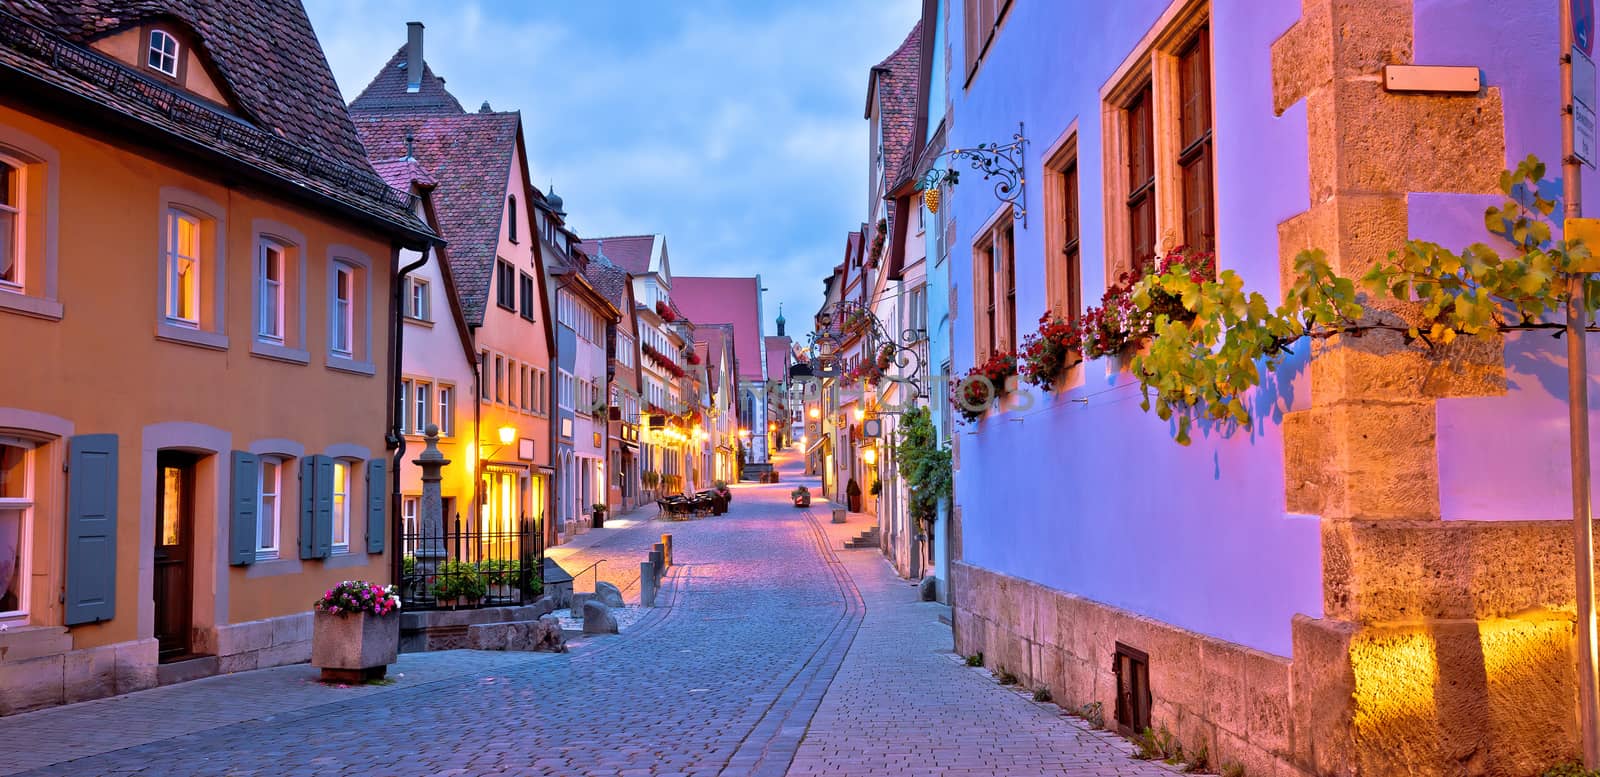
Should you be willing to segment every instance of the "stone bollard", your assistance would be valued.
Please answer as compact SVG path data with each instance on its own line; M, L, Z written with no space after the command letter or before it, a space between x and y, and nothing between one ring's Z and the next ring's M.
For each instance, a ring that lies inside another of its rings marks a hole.
M654 607L657 591L651 561L640 562L640 594L642 607Z
M670 567L673 563L672 535L664 532L661 536L661 546L664 551L663 559L666 566Z
M846 510L840 506L832 509L832 515L831 522L835 524L841 524L846 523Z
M649 559L653 572L653 579L658 580L664 575L665 571L662 552L658 545L656 549L652 550L649 554Z

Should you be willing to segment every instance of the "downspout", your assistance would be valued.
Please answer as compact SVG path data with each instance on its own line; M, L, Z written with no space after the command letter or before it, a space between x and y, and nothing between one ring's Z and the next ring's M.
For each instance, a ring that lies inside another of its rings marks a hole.
M432 247L425 248L416 262L400 268L392 288L390 354L391 380L388 389L390 396L390 419L387 446L392 451L390 512L393 536L396 540L390 562L391 579L398 585L403 573L403 548L401 541L403 534L403 519L401 513L401 468L406 449L405 439L400 430L400 419L406 408L400 407L400 387L402 379L403 331L403 308L405 279L411 273L425 265ZM398 260L398 245L390 262L391 268Z
M471 496L468 503L469 523L482 513L478 500L481 492L482 476L480 466L484 459L481 450L481 415L485 376L484 372L487 367L487 358L481 362L477 358L481 350L473 356L474 391L472 399L474 412L473 425L473 461L469 463L473 475ZM477 344L476 332L481 326L472 327L473 332L472 343Z

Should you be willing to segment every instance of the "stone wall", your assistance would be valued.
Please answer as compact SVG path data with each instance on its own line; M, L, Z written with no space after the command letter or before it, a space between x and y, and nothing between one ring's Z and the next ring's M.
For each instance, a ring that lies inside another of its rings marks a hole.
M37 627L18 629L0 635L0 716L152 688L157 685L157 644L154 638L70 651L70 639L62 628ZM66 644L49 639L57 631Z
M313 629L313 613L308 611L290 615L221 626L215 629L215 644L202 644L196 641L195 652L216 655L219 659L218 672L223 674L259 668L265 668L309 661L311 657L311 644Z

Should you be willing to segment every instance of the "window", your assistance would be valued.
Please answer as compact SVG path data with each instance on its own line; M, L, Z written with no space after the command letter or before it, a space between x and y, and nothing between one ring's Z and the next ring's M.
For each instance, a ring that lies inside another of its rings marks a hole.
M1154 256L1156 248L1155 146L1152 98L1153 92L1151 84L1146 83L1126 108L1128 194L1125 205L1128 221L1130 254L1126 263L1113 269L1118 272L1126 271L1150 261Z
M1010 4L1010 0L965 0L964 6L965 58L966 62L964 83L969 84L978 67L988 50Z
M1182 171L1184 243L1189 247L1209 251L1214 245L1212 174L1211 70L1209 52L1209 27L1202 26L1178 56L1179 94L1179 148L1178 163Z
M522 410L526 412L531 412L533 408L532 403L532 382L533 370L525 365L520 368L519 373L520 379L519 384L520 390L518 406Z
M28 544L31 538L33 506L32 495L32 460L35 448L31 442L9 438L0 438L0 619L19 618L26 615L28 602L27 589L30 579Z
M496 403L503 403L505 398L504 391L504 358L496 354L494 358L494 389L493 398Z
M1081 310L1080 253L1081 224L1080 220L1078 168L1075 145L1064 150L1065 158L1048 167L1046 174L1047 185L1055 195L1054 204L1046 203L1049 214L1046 230L1046 270L1050 309L1057 316L1069 321L1077 318Z
M1184 246L1209 251L1216 239L1212 110L1213 74L1210 59L1209 6L1203 1L1175 10L1174 16L1157 29L1148 48L1133 53L1117 70L1128 74L1105 91L1106 109L1102 113L1106 171L1111 171L1104 180L1107 281L1114 284L1121 273L1150 263L1157 255ZM1053 185L1047 188L1047 198L1053 198Z
M406 313L410 318L420 321L431 321L431 304L429 284L426 279L414 277L408 277L409 292Z
M348 552L350 541L349 505L350 501L350 464L342 459L334 461L332 500L332 543L335 554Z
M284 340L286 248L282 245L270 240L261 242L259 247L257 271L259 280L258 321L257 335L262 339L281 344Z
M401 380L399 388L399 421L400 433L406 434L415 432L409 424L410 416L410 403L409 398L413 381L407 380Z
M497 261L497 280L496 284L497 304L504 309L516 310L516 271L512 264L502 259Z
M480 399L484 401L488 401L492 399L490 380L489 375L487 371L489 366L489 354L487 350L480 351L478 363L478 380L480 388Z
M514 195L508 195L507 218L507 223L510 242L515 243L518 241L517 199Z
M1000 262L1000 287L1004 292L1004 305L1000 330L1001 335L996 342L997 349L1015 350L1017 345L1016 326L1016 293L1014 241L1014 223L1007 218L1002 229L1002 240L996 240L996 247Z
M454 398L455 390L453 386L441 384L437 389L439 435L443 437L449 437L453 435Z
M22 166L0 156L0 289L18 290L22 288L21 238L22 216Z
M513 408L518 408L520 404L520 393L519 380L521 369L518 363L514 360L508 359L507 364L507 375L506 404Z
M335 265L334 276L333 303L330 324L330 347L334 354L348 358L353 356L354 340L354 294L356 273L353 267L342 262Z
M197 328L200 321L201 226L200 219L188 213L170 208L167 213L167 249L164 264L166 290L166 317L169 321Z
M534 290L535 290L534 277L523 272L519 277L520 293L520 315L525 319L531 321L535 320Z
M418 381L414 385L412 404L414 408L413 422L411 427L417 434L426 434L427 427L431 420L431 388L430 384Z
M178 61L179 45L175 37L160 28L150 31L147 63L149 67L170 77L176 78L178 74Z
M283 460L277 457L263 456L260 461L260 478L257 517L256 559L260 560L278 558L279 552Z
M1016 349L1014 230L1012 212L1008 209L999 214L995 222L978 236L974 251L974 277L975 359L981 362L997 351Z
M420 497L414 496L404 496L402 500L403 534L415 536L419 534ZM408 541L404 551L405 555L410 556L415 554L414 541Z

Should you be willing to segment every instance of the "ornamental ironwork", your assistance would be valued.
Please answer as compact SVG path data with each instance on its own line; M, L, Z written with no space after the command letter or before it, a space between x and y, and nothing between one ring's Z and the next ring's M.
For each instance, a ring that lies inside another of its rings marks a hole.
M927 338L924 330L912 328L900 332L898 338L865 304L844 300L817 314L815 329L809 337L815 375L820 378L858 379L870 383L885 380L903 386L908 393L901 403L909 407L926 394L922 381L925 358L920 348ZM847 367L840 362L839 347L860 342L861 362ZM897 367L898 371L891 374L890 367Z
M1028 142L1025 136L1023 123L1019 122L1018 129L1010 143L980 143L973 147L947 150L929 161L935 161L947 157L951 159L969 161L972 169L982 174L985 180L995 179L994 192L997 199L1012 206L1013 218L1022 222L1025 229L1027 224L1025 165L1025 146ZM919 189L925 192L935 193L942 184L957 185L961 171L947 168L932 168L919 179ZM924 200L933 212L937 212L937 194Z

